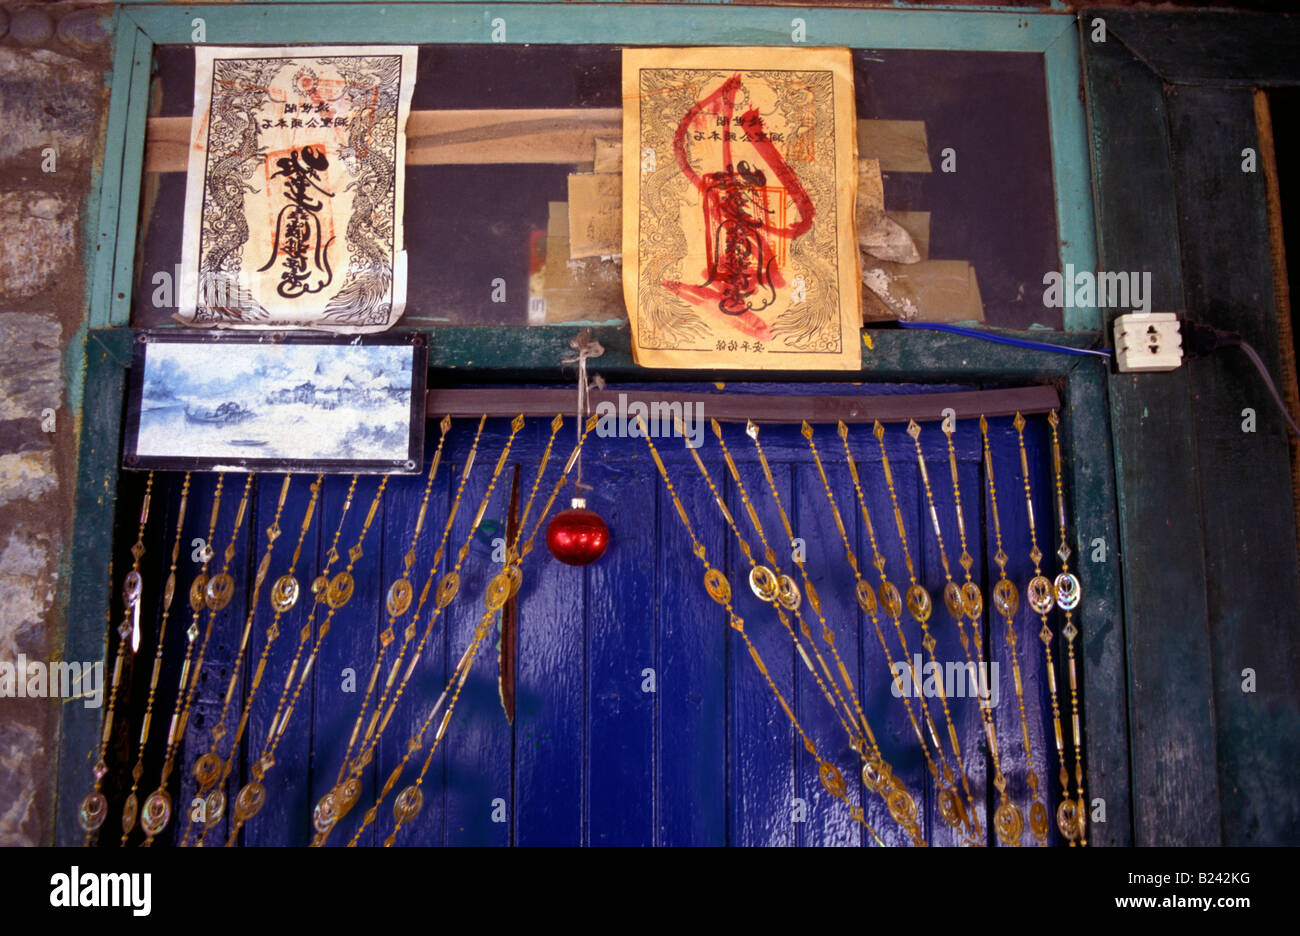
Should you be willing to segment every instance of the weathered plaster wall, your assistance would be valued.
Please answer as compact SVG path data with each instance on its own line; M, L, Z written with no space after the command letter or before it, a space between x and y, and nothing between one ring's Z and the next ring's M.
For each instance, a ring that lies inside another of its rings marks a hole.
M59 561L70 531L77 426L67 406L67 381L81 376L63 374L64 354L85 318L84 246L90 186L107 110L108 38L100 19L111 12L110 6L52 3L0 7L0 663L24 654L30 660L48 661L62 647L63 607ZM60 700L0 698L0 846L50 842Z

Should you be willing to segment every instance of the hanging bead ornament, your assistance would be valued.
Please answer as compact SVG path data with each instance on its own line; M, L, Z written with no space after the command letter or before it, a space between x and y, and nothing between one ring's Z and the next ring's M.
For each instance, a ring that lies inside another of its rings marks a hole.
M577 451L575 491L578 495L571 500L570 508L555 515L547 526L546 537L548 549L557 560L572 566L585 566L601 558L609 546L610 536L608 525L598 513L587 508L586 501L581 495L582 490L592 488L582 482L581 452ZM600 357L605 351L598 342L588 340L587 332L582 332L569 343L579 353L576 359L566 359L565 363L578 363L578 386L577 430L581 438L588 406L589 389L586 364L587 357Z

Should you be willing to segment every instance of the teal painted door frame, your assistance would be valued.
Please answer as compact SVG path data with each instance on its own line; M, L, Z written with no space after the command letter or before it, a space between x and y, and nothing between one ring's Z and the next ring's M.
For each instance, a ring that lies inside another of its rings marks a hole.
M109 597L108 548L120 516L115 502L121 451L122 405L134 331L128 327L153 46L191 43L196 17L203 18L208 43L267 44L395 41L490 42L493 18L505 17L510 43L789 44L792 18L803 18L809 44L846 44L870 48L1011 51L1045 56L1061 263L1093 270L1096 253L1084 112L1077 94L1081 77L1076 18L1052 13L720 7L716 5L591 5L576 17L571 4L479 4L437 3L178 6L149 3L116 7L113 21L115 49L107 140L87 252L87 324L68 353L69 399L80 425L74 535L67 562L65 659L102 659ZM965 337L921 332L873 331L874 344L864 351L863 380L1020 384L1052 382L1061 390L1067 496L1078 521L1074 545L1079 561L1085 600L1078 620L1081 628L1089 795L1107 799L1107 822L1091 832L1095 844L1129 843L1129 734L1118 550L1093 545L1119 543L1105 363L1101 360L1014 349ZM572 381L554 363L568 353L566 330L442 328L429 331L431 381ZM88 785L98 731L98 713L69 705L61 723L56 843L80 843L75 810ZM607 351L599 369L607 380L699 379L699 374L639 371L632 363L626 328L596 332ZM1099 310L1071 309L1057 342L1086 348L1098 344ZM800 374L800 379L844 379L842 374Z

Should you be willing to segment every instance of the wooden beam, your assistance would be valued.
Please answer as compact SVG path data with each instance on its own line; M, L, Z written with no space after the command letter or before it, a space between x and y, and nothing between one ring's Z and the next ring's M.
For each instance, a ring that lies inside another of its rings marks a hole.
M509 163L558 164L592 163L596 154L596 139L622 136L621 108L575 108L571 109L488 109L411 111L407 127L407 165L423 165ZM884 171L931 171L923 121L859 120L858 135L863 155L879 159ZM192 121L191 117L151 117L148 121L145 167L147 172L185 172Z
M1001 389L892 395L807 395L801 396L719 393L680 393L672 391L607 389L591 391L589 408L593 413L603 402L624 410L633 403L701 404L706 417L726 422L789 423L833 423L841 420L847 423L896 422L911 420L936 422L949 407L955 411L956 418L993 417L1047 412L1060 406L1056 388L1045 385ZM576 389L521 389L488 387L431 389L426 392L426 410L428 417L472 417L485 414L494 417L545 417L572 412L576 402Z

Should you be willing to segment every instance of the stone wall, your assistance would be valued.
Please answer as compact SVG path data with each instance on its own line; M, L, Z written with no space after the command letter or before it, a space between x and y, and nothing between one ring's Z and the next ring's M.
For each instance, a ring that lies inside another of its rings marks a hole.
M92 172L97 163L108 106L109 44L102 19L111 15L111 7L61 3L0 7L0 662L49 659L61 649L66 588L59 570L63 545L70 541L77 427L66 396L70 380L80 385L80 329L86 317L85 246ZM0 698L0 846L50 843L52 834L60 700ZM65 353L75 370L64 373Z

